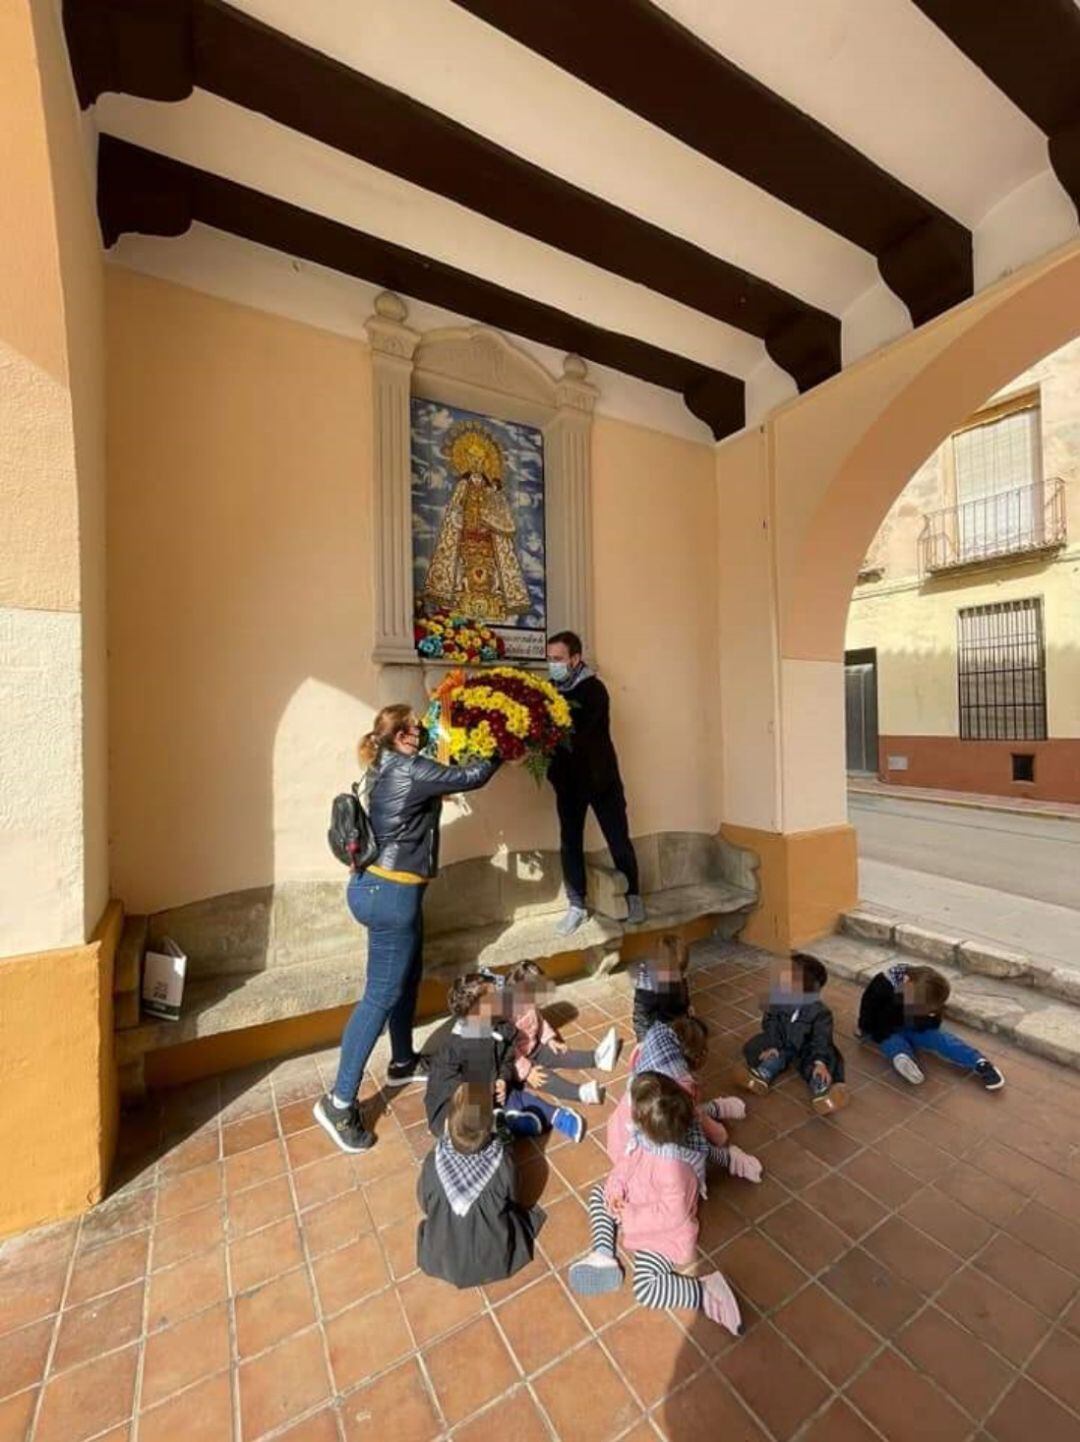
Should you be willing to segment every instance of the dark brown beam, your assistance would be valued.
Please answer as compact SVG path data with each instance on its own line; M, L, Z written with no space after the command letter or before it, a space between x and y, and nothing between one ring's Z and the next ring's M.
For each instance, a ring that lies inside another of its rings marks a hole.
M800 110L739 69L648 0L454 0L459 5L670 134L876 256L884 280L906 304L916 326L971 295L973 288L972 243L969 231Z
M110 247L125 232L178 237L198 222L454 312L681 393L691 411L709 426L717 440L742 428L745 422L743 381L628 336L594 326L558 310L424 256L244 186L107 135L100 138L98 161L98 208L105 244Z
M840 320L790 294L524 160L444 116L216 0L65 0L65 23L81 102L86 106L107 88L156 99L174 100L198 86L573 255L679 301L762 340L773 359L805 390L840 370Z
M1059 179L1080 212L1080 10L1072 0L992 0L914 0L917 5L990 80L1049 137L1050 160Z

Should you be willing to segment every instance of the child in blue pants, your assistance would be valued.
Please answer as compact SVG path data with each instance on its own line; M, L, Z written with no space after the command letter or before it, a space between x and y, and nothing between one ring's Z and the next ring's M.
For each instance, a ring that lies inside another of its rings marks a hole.
M973 1071L987 1090L994 1091L1004 1087L1004 1075L981 1052L941 1027L942 1012L950 991L948 980L932 967L900 963L873 977L864 991L860 1006L858 1029L861 1037L877 1042L896 1070L908 1083L919 1085L926 1079L916 1059L917 1050L929 1051L958 1066Z

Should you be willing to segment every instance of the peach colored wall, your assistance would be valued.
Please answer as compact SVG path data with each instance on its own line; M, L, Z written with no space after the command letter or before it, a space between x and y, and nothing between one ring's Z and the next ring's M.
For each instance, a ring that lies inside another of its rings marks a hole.
M155 909L293 877L340 875L324 844L329 798L355 777L355 741L394 681L372 665L370 359L363 343L110 266L108 284L110 734L114 888L130 909ZM713 449L600 417L594 429L594 527L597 651L612 692L614 728L628 782L634 830L715 829L720 816L709 782L717 683ZM488 791L446 808L444 859L556 844L551 794L514 771L498 776ZM662 760L672 737L671 697L680 698L677 766Z

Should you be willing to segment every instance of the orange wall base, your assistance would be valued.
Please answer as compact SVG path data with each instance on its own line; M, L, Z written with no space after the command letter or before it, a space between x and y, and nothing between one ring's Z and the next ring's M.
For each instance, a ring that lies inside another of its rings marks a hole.
M724 824L721 832L731 843L749 849L759 857L760 904L742 932L739 939L781 955L833 930L840 914L856 904L858 896L857 847L855 828L845 825L804 833L776 833Z
M975 741L943 736L885 736L879 738L879 778L891 784L1041 800L1080 803L1080 738L1063 738L1044 741ZM1035 782L1030 783L1012 781L1012 753L1032 754L1035 759ZM907 770L888 770L888 756L906 756L908 763Z

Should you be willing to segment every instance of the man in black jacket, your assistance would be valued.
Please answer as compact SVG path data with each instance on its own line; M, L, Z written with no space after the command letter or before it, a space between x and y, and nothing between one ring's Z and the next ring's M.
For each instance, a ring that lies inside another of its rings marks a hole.
M562 631L549 638L547 650L550 677L569 704L574 724L569 746L556 752L548 774L555 790L560 826L562 868L569 908L556 927L560 935L572 934L587 918L584 831L588 809L592 807L616 867L627 879L628 922L638 924L645 920L635 852L630 838L625 794L610 730L610 700L604 683L584 664L581 639L573 632Z

